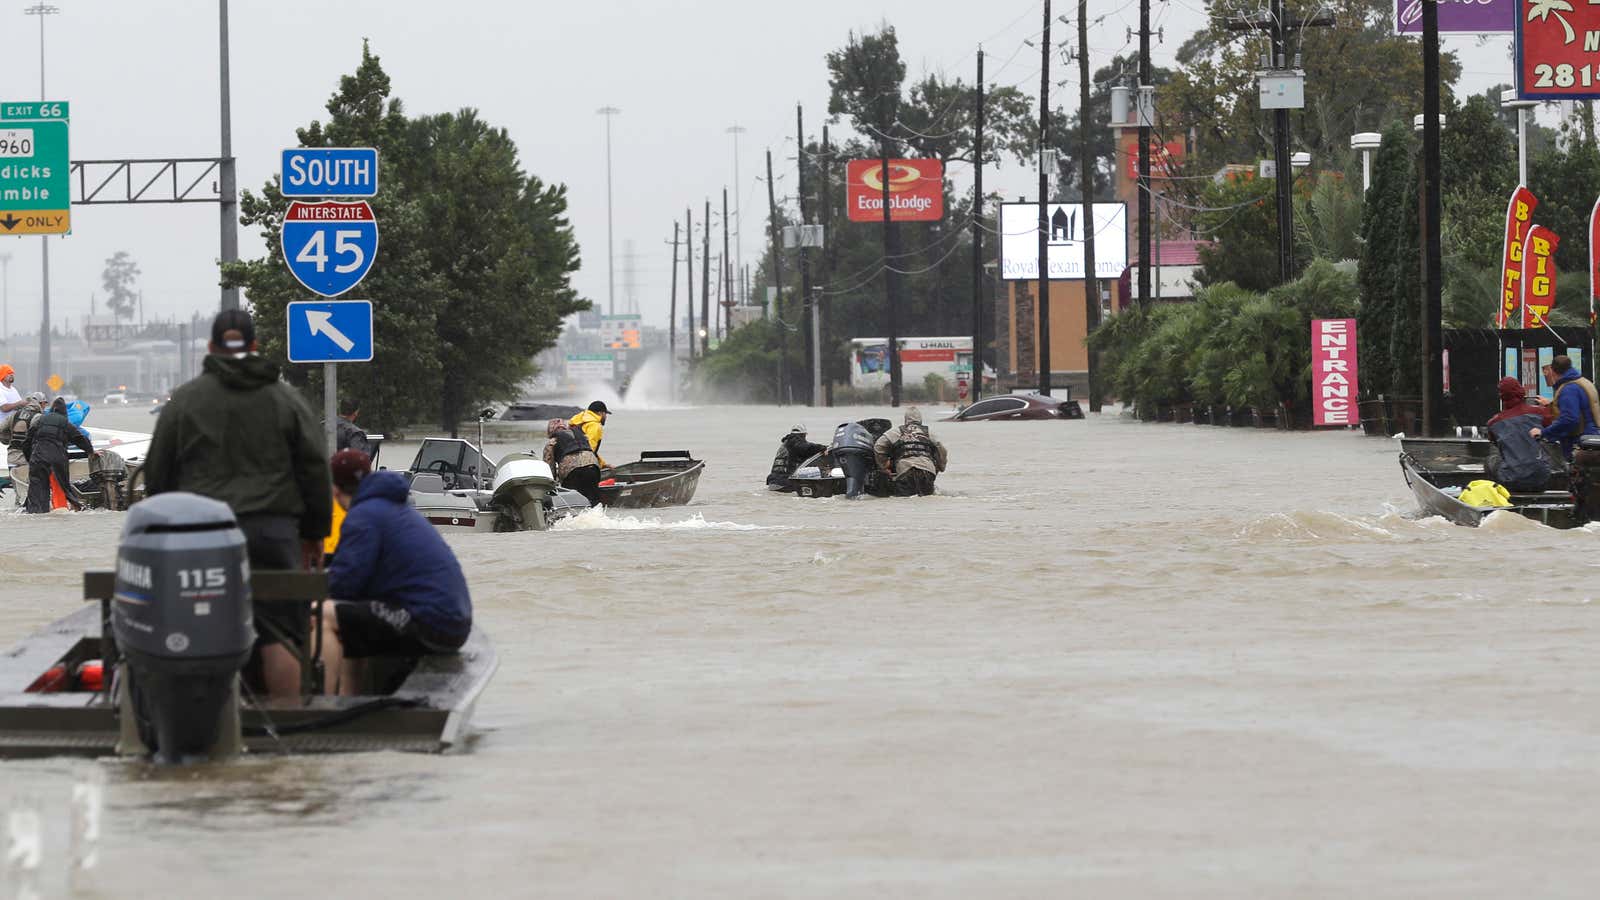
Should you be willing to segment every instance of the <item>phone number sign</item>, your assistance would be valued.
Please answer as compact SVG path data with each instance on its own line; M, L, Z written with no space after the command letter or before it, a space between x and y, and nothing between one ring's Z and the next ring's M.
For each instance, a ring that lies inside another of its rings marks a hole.
M1518 0L1518 14L1516 18L1517 89L1519 97L1525 99L1600 99L1600 7L1583 0Z

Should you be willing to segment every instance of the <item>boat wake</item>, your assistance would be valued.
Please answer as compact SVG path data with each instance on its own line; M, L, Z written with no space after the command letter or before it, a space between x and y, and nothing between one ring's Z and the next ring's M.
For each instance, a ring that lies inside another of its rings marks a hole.
M700 514L696 513L685 519L670 521L650 519L608 510L601 507L587 510L553 524L550 530L555 532L576 531L637 531L704 530L744 532L749 531L775 531L792 530L794 526L768 526L728 522L708 521Z

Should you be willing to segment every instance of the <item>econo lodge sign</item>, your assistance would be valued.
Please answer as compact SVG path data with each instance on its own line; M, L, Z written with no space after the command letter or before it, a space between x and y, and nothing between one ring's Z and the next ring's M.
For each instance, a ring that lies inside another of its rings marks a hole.
M1587 0L1519 0L1515 26L1517 63L1517 88L1519 97L1527 99L1569 99L1600 98L1600 5L1593 5Z
M943 218L943 170L941 161L932 159L890 159L887 166L890 220L896 222L937 221ZM884 167L882 159L850 160L847 166L847 215L851 222L881 222L883 218L884 184Z

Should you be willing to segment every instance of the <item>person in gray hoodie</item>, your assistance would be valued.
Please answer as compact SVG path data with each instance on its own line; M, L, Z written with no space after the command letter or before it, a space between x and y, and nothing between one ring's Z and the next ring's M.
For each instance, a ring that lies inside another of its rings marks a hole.
M926 496L934 493L934 485L937 474L944 471L948 463L948 453L944 445L933 438L929 430L923 423L920 410L912 405L905 412L903 426L887 430L874 442L874 452L878 465L890 478L895 496Z

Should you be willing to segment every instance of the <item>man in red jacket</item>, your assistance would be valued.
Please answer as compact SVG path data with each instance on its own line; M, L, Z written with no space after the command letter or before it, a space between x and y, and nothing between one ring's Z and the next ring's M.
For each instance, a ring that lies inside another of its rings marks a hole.
M1497 387L1501 404L1501 410L1487 422L1486 427L1491 427L1501 421L1530 413L1541 416L1546 425L1554 419L1554 411L1538 402L1527 400L1525 388L1517 378L1507 376L1499 381Z

